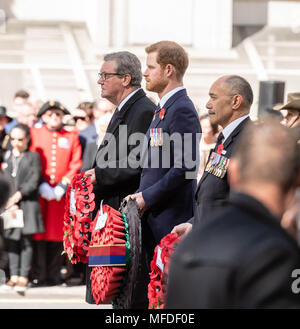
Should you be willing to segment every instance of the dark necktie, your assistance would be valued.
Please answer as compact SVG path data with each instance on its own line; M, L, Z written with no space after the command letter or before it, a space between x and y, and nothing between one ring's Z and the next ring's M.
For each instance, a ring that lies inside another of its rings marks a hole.
M112 116L108 126L110 128L116 119L119 112L118 107L115 109L115 111Z
M223 143L222 142L224 138L224 136L222 132L218 135L216 143L214 150L215 151L216 151L219 145Z
M159 103L155 111L154 117L155 119L158 113L159 113L161 109L160 105Z

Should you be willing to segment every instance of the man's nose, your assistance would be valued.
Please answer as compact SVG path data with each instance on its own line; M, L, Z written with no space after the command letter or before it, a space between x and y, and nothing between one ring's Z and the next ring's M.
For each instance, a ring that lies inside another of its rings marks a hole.
M148 76L148 69L146 69L143 74L144 77Z
M213 108L211 106L211 104L210 99L206 104L206 108L209 109Z

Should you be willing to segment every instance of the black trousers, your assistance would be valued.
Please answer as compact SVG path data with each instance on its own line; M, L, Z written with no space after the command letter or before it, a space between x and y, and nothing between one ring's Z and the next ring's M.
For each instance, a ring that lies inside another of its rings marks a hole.
M52 284L57 284L61 283L61 276L60 272L62 264L62 258L61 254L63 246L62 247L62 242L58 242L41 240L42 241L34 241L34 260L35 258L34 267L35 277L41 282Z

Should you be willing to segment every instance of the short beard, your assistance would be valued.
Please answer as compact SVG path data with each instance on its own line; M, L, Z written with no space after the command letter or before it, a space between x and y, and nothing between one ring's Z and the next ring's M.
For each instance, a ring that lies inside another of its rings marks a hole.
M156 80L153 84L152 86L151 84L151 82L149 87L148 88L146 83L146 89L149 91L157 93L161 93L166 87L168 83L167 82L167 81L162 78L158 80Z

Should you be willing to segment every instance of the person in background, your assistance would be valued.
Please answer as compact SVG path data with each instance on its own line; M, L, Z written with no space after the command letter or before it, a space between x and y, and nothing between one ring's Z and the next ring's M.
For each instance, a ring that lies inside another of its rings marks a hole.
M91 168L94 159L97 152L98 147L100 146L103 139L106 133L106 131L113 114L114 105L108 101L103 99L98 102L97 110L94 111L94 116L96 119L93 124L92 124L83 132L81 132L81 138L84 134L85 138L86 136L87 144L84 151L83 160L82 171Z
M4 237L4 233L3 222L0 218L0 272L3 271L6 278L9 274L8 263L8 258L7 251L5 246ZM0 212L1 214L4 210L5 205L9 197L10 191L10 186L8 181L4 176L0 170ZM0 275L0 279L1 283L5 283L2 281L1 274Z
M217 137L218 131L219 133L218 125L214 125L211 123L210 118L208 114L205 114L199 117L202 130L202 136L200 142L200 150L199 155L200 161L198 175L197 180L199 181L204 171L205 166L211 149L213 149L215 145Z
M300 309L300 299L294 270L300 269L300 250L295 240L281 227L280 222L299 183L300 169L300 149L295 138L289 129L281 125L278 120L249 125L243 131L231 160L229 168L229 180L231 187L229 201L222 211L195 229L181 242L173 255L170 266L166 305L166 309L201 308L215 308L219 309L230 308L273 308L277 309L288 308Z
M19 111L17 117L17 122L20 123L27 125L30 128L34 127L38 120L37 115L36 111L35 113L35 108L32 103L27 102L22 105L19 106Z
M4 106L0 106L0 164L2 164L3 158L3 154L5 151L6 150L11 148L11 147L9 139L9 135L6 133L5 128L6 124L12 120L7 114L6 108Z
M284 125L290 128L299 127L300 125L300 92L297 92L293 93L288 93L287 100L286 104L281 104L274 107L273 109L279 111L285 110L287 111L285 117Z
M273 109L282 113L285 111L284 119L281 122L282 124L291 129L292 132L295 136L300 145L300 92L296 92L294 93L289 93L287 97L287 102L284 104L280 104L274 107ZM294 198L290 202L290 206L288 210L283 217L281 222L283 227L294 237L296 237L300 246L300 189L298 189L296 194Z
M24 228L12 228L4 230L4 234L8 253L10 278L3 288L10 289L14 288L17 292L24 293L27 287L29 272L31 268L33 251L32 242L32 235L44 231L40 208L38 191L41 177L41 166L39 154L35 152L31 152L28 148L30 141L30 132L29 127L23 124L18 124L11 129L10 138L12 147L12 151L7 151L4 157L5 163L4 176L11 182L11 194L6 204L6 208L13 217L17 209L21 209L23 213Z
M92 143L98 144L98 138L100 134L101 135L100 139L100 143L105 135L106 129L115 109L115 105L109 101L103 98L99 100L94 104L93 111L93 115L94 121L85 129L80 132L80 136L85 140L85 145Z
M87 128L90 124L90 120L87 114L84 110L80 109L74 109L71 114L75 124L75 128L74 131L76 131L78 133Z
M22 106L27 103L28 103L30 96L30 95L26 90L20 89L22 90L19 90L15 93L13 101L12 109L11 113L12 113L11 117L15 118L5 126L6 133L9 133L12 128L19 122L18 120L18 116L22 110Z
M38 115L46 123L39 128L32 128L31 133L32 143L30 149L39 153L42 167L42 182L39 187L41 208L45 229L44 233L33 235L36 242L36 261L37 279L33 284L40 285L48 284L53 285L60 283L60 276L61 258L63 231L63 220L65 208L65 195L67 188L73 177L81 168L81 147L78 136L75 132L67 131L63 128L63 117L70 112L60 103L56 101L47 101L41 108Z
M86 101L78 104L77 109L81 109L85 111L91 123L95 121L94 112L95 102L92 102Z
M71 120L73 120L75 125L73 129L72 130L77 133L79 138L82 149L82 157L83 155L86 144L86 139L84 135L82 135L82 131L84 131L84 130L91 125L90 119L87 114L83 109L79 109L77 108L71 112Z

